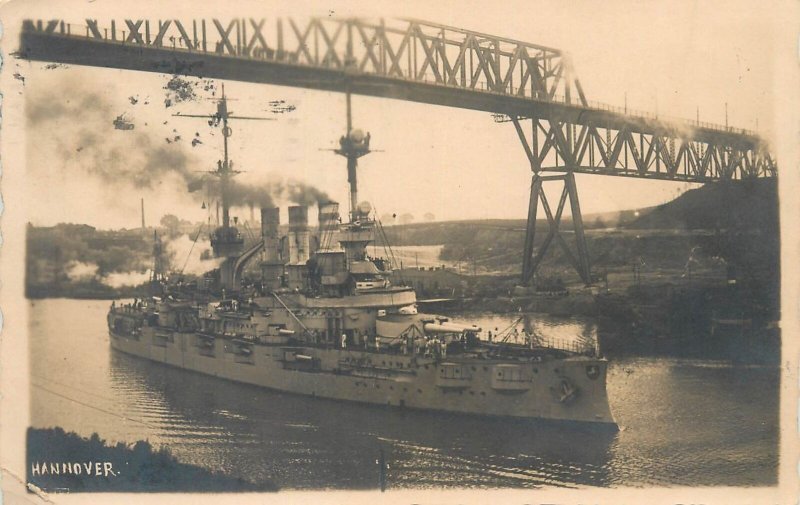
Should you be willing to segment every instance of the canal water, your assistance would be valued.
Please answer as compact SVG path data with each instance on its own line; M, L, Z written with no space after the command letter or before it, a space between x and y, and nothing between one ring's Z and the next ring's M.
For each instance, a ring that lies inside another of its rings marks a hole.
M105 325L106 301L54 299L30 301L31 425L38 428L59 427L87 437L94 433L110 442L148 440L157 447L167 447L179 460L255 482L270 481L284 489L377 488L379 481L378 461L382 452L388 466L387 483L392 488L454 488L628 486L672 485L705 486L764 486L777 484L779 421L779 369L767 366L732 364L716 360L657 357L611 358L607 387L612 410L622 430L615 433L556 423L523 422L405 411L294 396L178 370L112 351ZM537 317L528 327L544 337L585 339L597 332L590 320ZM512 324L517 317L472 314L487 329Z

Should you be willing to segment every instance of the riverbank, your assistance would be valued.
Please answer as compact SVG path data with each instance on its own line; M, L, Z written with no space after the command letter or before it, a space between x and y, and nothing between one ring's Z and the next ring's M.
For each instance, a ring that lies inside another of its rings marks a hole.
M607 356L643 355L666 355L682 357L702 357L749 363L776 364L780 361L781 339L777 323L779 316L777 300L765 296L754 296L751 290L735 284L729 284L723 279L688 279L672 276L657 281L650 279L637 284L585 287L573 285L563 292L528 294L519 289L520 296L475 296L467 298L444 298L420 303L420 311L434 313L478 312L500 314L532 313L566 318L573 317L591 318L598 324L598 337L603 351Z
M256 484L248 481L180 462L165 448L156 449L147 441L138 441L132 444L119 443L112 445L103 440L95 433L88 439L71 432L65 432L62 428L40 429L29 428L27 435L27 482L46 492L208 492L277 491L277 486L270 482Z

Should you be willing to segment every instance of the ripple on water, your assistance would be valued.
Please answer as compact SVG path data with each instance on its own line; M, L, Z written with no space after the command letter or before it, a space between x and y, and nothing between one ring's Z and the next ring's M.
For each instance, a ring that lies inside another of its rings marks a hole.
M33 379L31 421L36 427L63 426L87 436L94 432L109 440L130 442L146 439L157 446L166 446L182 461L252 480L269 479L284 488L374 488L378 481L376 460L384 453L390 487L466 487L471 488L684 485L772 485L777 483L779 370L761 366L735 366L714 360L680 360L665 358L629 358L611 361L608 374L608 393L613 413L623 430L612 434L557 424L485 419L386 409L283 394L173 369L109 350L105 325L106 301L43 300L31 305L31 366ZM537 331L558 338L567 335L592 336L595 331L590 320L539 317L532 323ZM499 327L518 317L490 316L482 324L487 328Z

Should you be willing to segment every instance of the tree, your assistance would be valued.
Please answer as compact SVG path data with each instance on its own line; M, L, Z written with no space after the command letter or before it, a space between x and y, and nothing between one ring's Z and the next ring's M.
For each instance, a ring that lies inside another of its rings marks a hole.
M180 219L176 216L171 214L167 214L162 217L160 221L161 226L167 229L168 234L171 236L175 236L179 234Z

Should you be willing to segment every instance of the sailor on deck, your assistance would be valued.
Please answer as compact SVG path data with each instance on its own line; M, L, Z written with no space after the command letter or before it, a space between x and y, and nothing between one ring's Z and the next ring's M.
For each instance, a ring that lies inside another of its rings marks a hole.
M342 349L346 349L347 346L346 335L344 332L341 337L341 347Z
M436 360L440 359L441 355L441 345L440 341L438 337L436 337L432 339L432 354Z

